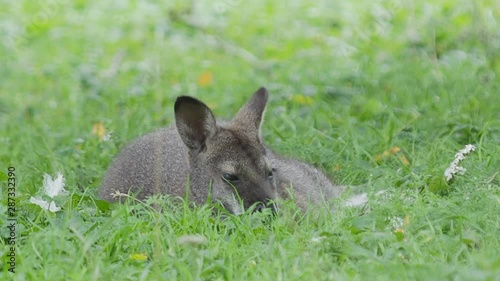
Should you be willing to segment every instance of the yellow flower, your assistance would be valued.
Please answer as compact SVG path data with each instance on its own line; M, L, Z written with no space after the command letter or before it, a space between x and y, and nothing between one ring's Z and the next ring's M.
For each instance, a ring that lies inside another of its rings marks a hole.
M130 257L133 260L141 262L146 261L147 261L148 257L146 254L142 253L133 253L135 254L131 254Z
M388 159L391 155L395 156L406 166L410 165L410 162L403 151L402 151L400 147L396 146L389 149L378 155L374 156L375 161L380 162L381 162Z
M111 135L106 133L106 131L103 123L101 122L97 122L93 124L92 133L93 135L97 136L100 141L107 141L110 139Z
M303 95L293 95L291 99L292 99L293 102L302 105L312 105L313 101L312 97Z
M213 76L211 72L207 71L205 71L198 76L198 80L197 81L199 86L204 87L211 85L213 82Z

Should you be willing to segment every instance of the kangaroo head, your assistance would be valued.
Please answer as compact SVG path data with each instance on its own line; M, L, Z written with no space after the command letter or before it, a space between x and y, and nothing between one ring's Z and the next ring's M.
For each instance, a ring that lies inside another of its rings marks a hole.
M269 201L275 199L277 194L273 173L266 156L266 150L261 139L260 128L268 97L266 88L260 88L240 110L230 122L217 123L211 110L202 102L191 97L182 96L177 99L175 105L175 117L177 130L182 140L187 147L189 152L190 180L190 192L192 196L207 194L211 182L212 192L212 199L221 201L225 208L236 214L242 213L240 199L245 209L256 203L258 211L265 206L274 207Z

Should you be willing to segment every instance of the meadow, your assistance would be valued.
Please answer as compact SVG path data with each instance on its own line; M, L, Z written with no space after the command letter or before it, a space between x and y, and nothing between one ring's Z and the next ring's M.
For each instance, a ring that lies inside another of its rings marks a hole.
M400 0L350 1L268 1L264 0L168 1L30 1L3 1L0 13L0 226L0 280L487 280L500 280L500 13L498 0L466 1L404 1ZM273 220L266 212L236 216L212 212L216 205L192 206L173 198L153 198L147 202L130 201L126 204L110 204L97 198L98 185L115 154L132 139L172 123L175 97L188 94L206 102L218 117L230 118L258 87L265 86L271 93L262 132L267 145L285 155L315 164L339 184L351 186L336 202L335 213L321 207L303 213L287 201ZM459 163L466 170L447 181L444 174L457 152L469 144L477 147ZM51 197L43 190L45 174L55 178L62 173L67 193ZM345 199L366 192L369 201L361 207L346 207ZM55 203L60 210L45 210L32 202L32 197ZM156 212L149 203L161 205L167 212Z

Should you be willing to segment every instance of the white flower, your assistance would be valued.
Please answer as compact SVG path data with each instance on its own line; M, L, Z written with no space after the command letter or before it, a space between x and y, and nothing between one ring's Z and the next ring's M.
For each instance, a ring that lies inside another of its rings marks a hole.
M106 142L110 140L111 138L111 134L109 133L105 133L107 134L103 135L102 140L104 142Z
M404 222L403 218L398 217L394 216L390 217L388 217L388 219L391 225L394 229L399 229L404 226Z
M46 195L52 198L59 195L65 195L69 192L64 189L64 182L65 180L62 174L58 172L58 175L54 181L51 176L47 174L44 175L43 185L43 189ZM51 200L49 202L45 200L40 197L31 197L30 202L39 206L43 209L52 212L57 212L61 210L61 208L57 206L55 201Z
M456 173L462 175L464 174L466 170L464 167L458 166L459 162L466 158L465 157L465 156L476 149L476 146L472 145L473 144L469 144L465 146L465 148L456 153L455 158L451 163L449 167L445 170L444 175L446 179L446 181L450 181Z
M46 194L51 198L53 198L58 195L64 195L68 193L69 192L64 189L65 182L64 184L65 179L61 173L58 173L58 175L56 179L54 181L50 175L46 174L44 176L43 186Z
M49 210L51 212L57 212L61 210L61 208L55 205L57 204L54 201L48 202L39 197L31 197L30 200L30 202L39 206L43 209L45 210Z

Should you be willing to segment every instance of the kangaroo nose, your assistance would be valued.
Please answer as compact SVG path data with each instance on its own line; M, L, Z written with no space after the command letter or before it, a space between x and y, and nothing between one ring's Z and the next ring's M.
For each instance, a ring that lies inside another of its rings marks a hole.
M261 212L265 209L266 205L265 207L264 203L260 202L258 202L255 207L254 211L257 212Z

